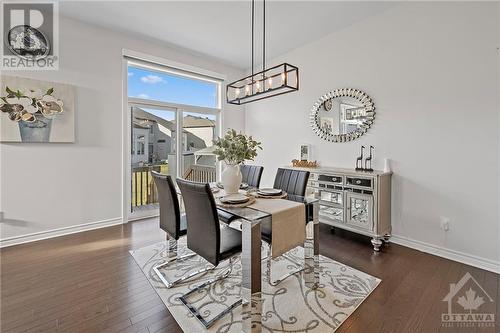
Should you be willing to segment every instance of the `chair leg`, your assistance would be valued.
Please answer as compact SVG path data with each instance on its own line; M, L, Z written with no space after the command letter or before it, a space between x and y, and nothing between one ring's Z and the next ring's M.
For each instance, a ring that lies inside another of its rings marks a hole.
M270 245L268 249L267 257L266 270L266 276L268 283L272 286L276 286L286 279L296 274L305 270L305 267L301 265L295 261L284 254L282 256L299 267L300 267L300 269L290 272L284 275L278 279L274 281L272 279L272 272L271 268L272 264L272 245Z
M179 297L179 299L198 320L203 324L206 329L210 328L216 321L223 317L230 312L236 307L243 303L241 298L232 304L223 311L210 320L206 321L198 310L188 302L187 298L192 294L210 285L226 278L231 274L232 270L232 261L233 257L229 258L230 268L222 275L214 279L209 280L186 293Z
M176 239L172 237L167 233L166 234L167 249L165 255L165 256L169 258L176 258L178 253L178 244Z
M204 268L181 277L173 281L169 281L166 277L159 269L165 268L174 262L179 263L177 262L182 261L197 255L196 253L192 253L181 257L172 258L166 262L159 265L153 267L153 270L167 288L171 288L176 285L184 281L197 275L215 269L210 267L206 267Z
M192 253L185 255L181 257L178 257L178 245L177 240L171 237L167 234L167 248L166 257L168 258L166 262L155 266L153 270L162 282L168 289L173 287L173 286L182 282L194 276L213 269L214 268L205 268L191 273L186 276L183 276L173 281L169 281L165 275L160 270L167 267L172 263L175 262L176 264L191 257L196 256L196 253Z

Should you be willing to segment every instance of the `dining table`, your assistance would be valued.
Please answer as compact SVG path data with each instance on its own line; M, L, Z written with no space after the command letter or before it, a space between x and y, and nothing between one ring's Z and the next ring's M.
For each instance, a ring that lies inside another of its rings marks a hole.
M235 216L241 224L242 238L242 252L241 256L242 274L241 296L242 300L242 331L248 333L257 333L262 331L262 286L261 226L267 222L273 223L273 214L258 208L263 205L253 204L246 207L235 207L230 205L222 204L219 199L215 201L218 209ZM305 229L303 279L306 288L316 289L319 283L319 223L318 218L319 200L315 198L288 194L283 198L255 198L256 202L263 200L267 200L266 206L280 206L280 200L292 201L304 206L305 210L303 225ZM224 190L214 192L216 199L225 196ZM243 194L256 189L240 190ZM212 188L216 188L216 184L211 184ZM290 244L292 248L297 244Z

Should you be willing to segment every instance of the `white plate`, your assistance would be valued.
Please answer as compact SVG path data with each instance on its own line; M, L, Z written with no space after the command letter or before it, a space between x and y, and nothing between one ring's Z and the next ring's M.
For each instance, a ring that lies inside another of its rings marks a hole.
M246 183L241 183L240 185L240 189L246 189L250 186ZM218 188L223 189L224 187L222 183L221 182L217 182L216 185Z
M268 188L258 189L258 193L264 195L280 195L282 194L282 190L280 189Z
M231 194L233 195L228 195L219 199L223 203L242 203L247 202L250 198L245 195L241 194Z

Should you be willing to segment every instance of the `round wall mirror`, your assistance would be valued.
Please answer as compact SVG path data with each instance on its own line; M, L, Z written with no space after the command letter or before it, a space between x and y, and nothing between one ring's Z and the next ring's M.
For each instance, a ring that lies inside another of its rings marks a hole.
M311 109L310 122L313 130L320 138L333 142L345 142L353 140L363 135L372 126L375 116L375 107L371 98L365 93L356 89L344 88L331 91L320 97Z

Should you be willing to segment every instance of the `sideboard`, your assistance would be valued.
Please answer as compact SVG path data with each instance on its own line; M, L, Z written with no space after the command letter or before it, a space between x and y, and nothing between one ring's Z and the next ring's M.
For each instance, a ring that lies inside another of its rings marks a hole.
M391 181L392 173L380 171L367 172L332 167L306 168L288 167L292 169L305 170L310 171L306 195L319 199L319 222L338 228L372 237L371 242L375 251L379 251L383 241L388 242L391 234Z

